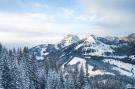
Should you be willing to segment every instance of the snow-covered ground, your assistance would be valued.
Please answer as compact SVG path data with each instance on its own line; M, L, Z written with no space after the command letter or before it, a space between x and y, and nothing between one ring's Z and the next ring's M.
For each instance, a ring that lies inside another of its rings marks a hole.
M112 73L101 70L97 70L93 71L93 69L94 67L90 65L88 65L88 72L90 76L101 75L107 74L111 75L115 75Z
M82 66L85 72L86 70L85 66L86 64L86 60L78 57L75 57L67 64L71 65L78 64L76 63L80 64L78 66L79 70Z
M36 59L39 60L44 60L44 57L42 56L36 56Z
M131 58L133 60L135 60L135 55L132 55L128 57Z
M127 63L122 62L117 60L111 59L104 59L103 61L106 63L108 63L112 65L115 65L115 67L113 67L113 69L119 71L121 75L131 76L135 76L134 73L135 75L135 65L134 65Z
M135 75L135 65L134 65L127 63L122 62L117 60L111 59L104 59L103 62L107 63L112 65L112 70L118 71L120 75L125 75L131 77L135 76L134 73ZM87 64L88 66L88 72L90 76L101 75L107 74L112 75L116 75L114 73L103 70L98 69L94 70L94 66L89 64ZM82 58L76 57L75 57L67 64L69 65L73 65L78 64L78 68L84 67L83 68L86 73L86 60Z
M103 43L103 42L96 40L95 40L93 36L89 36L85 42L83 43L84 47L84 49L83 50L87 52L82 55L87 55L98 56L102 56L106 53L104 52L108 52L111 53L115 50L111 49L111 46ZM88 53L87 50L91 50L89 49L93 49L96 51Z
M86 60L78 57L74 57L68 64L73 65L79 63L82 65L85 65L86 64Z
M79 63L78 64L78 68L84 67L83 68L85 72L86 70L86 60L82 58L76 57L75 57L67 64L72 65ZM90 76L98 75L102 75L107 74L113 75L115 74L111 73L101 70L93 70L94 68L92 65L88 64L88 72Z

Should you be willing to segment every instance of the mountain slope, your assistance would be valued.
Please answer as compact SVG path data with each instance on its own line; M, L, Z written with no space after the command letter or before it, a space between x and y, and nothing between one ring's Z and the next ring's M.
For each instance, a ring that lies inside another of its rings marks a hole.
M53 44L42 44L44 45L39 45L34 47L29 50L31 55L32 55L33 52L35 54L37 59L40 60L44 60L44 58L46 58L49 54L53 54L54 53L58 50L60 49L58 45L56 44L57 45Z
M44 59L50 59L55 60L58 67L63 68L70 66L78 65L79 67L79 69L82 65L85 71L86 69L86 65L85 67L86 63L88 67L88 72L90 75L91 76L109 74L107 75L120 76L135 77L135 53L134 48L135 50L135 45L127 41L117 37L99 37L92 35L90 35L85 38L80 40L77 36L71 35L67 35L69 36L64 37L60 43L56 44L44 45L35 47L30 50L32 54L32 52L36 53L37 57L41 57ZM44 49L44 53L43 51Z
M62 68L69 66L71 66L76 65L78 68L79 70L82 66L85 72L86 71L86 67L87 65L88 72L90 76L98 75L102 75L106 74L110 75L121 76L119 75L124 76L131 77L135 77L135 65L130 64L128 63L124 63L124 62L112 59L96 60L92 59L88 60L82 58L76 57L74 57L73 59L62 65Z
M51 55L52 53L52 55L56 53L57 53L57 51L61 50L66 47L74 43L75 43L80 40L79 37L78 37L75 35L70 34L66 36L58 43L56 44L44 44L36 46L30 49L30 53L32 54L33 52L35 54L38 60L42 60L48 56L50 54Z
M123 38L125 40L130 42L135 43L135 33L131 33L133 34L130 34L127 36Z
M80 40L78 36L70 34L69 34L63 38L60 42L59 44L61 47L65 47L77 42L78 41Z

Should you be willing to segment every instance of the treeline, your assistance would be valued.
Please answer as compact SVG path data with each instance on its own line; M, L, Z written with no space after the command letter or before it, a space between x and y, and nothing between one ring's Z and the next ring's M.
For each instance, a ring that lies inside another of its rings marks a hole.
M79 69L77 65L72 66L68 66L65 68L58 68L54 60L46 59L43 62L42 60L42 65L40 64L38 60L36 60L36 57L33 52L32 56L31 54L30 56L28 47L24 47L23 49L20 48L16 49L8 50L0 44L0 89L126 89L126 85L128 82L126 83L115 77L106 75L102 76L89 77L89 75L87 65L84 66L86 66L86 70L82 69L84 68L82 67Z

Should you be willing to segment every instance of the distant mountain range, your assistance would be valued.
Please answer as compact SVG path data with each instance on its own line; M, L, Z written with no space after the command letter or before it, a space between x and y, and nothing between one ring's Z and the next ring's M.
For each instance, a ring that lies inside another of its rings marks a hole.
M85 66L87 63L89 76L100 75L108 74L109 75L123 76L130 77L130 78L135 77L135 33L134 33L132 34L131 34L126 37L114 37L110 36L106 37L100 37L93 35L86 36L85 38L81 39L78 36L70 34L64 37L59 43L55 44L44 44L36 46L30 49L30 53L32 54L33 53L35 54L38 61L42 64L42 61L48 59L55 60L59 68L65 68L67 67L77 65L79 69L82 66L86 71L86 66Z

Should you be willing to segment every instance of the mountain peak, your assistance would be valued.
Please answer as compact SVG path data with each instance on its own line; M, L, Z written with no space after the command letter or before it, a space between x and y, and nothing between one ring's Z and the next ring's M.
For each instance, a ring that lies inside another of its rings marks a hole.
M131 33L133 34L129 34L128 37L131 38L135 38L135 33Z
M64 46L68 46L80 40L78 36L71 34L66 35L61 41L61 44Z
M95 43L96 37L92 34L87 36L85 41L87 42L94 43Z
M127 36L123 38L124 40L135 43L135 33L132 33Z

